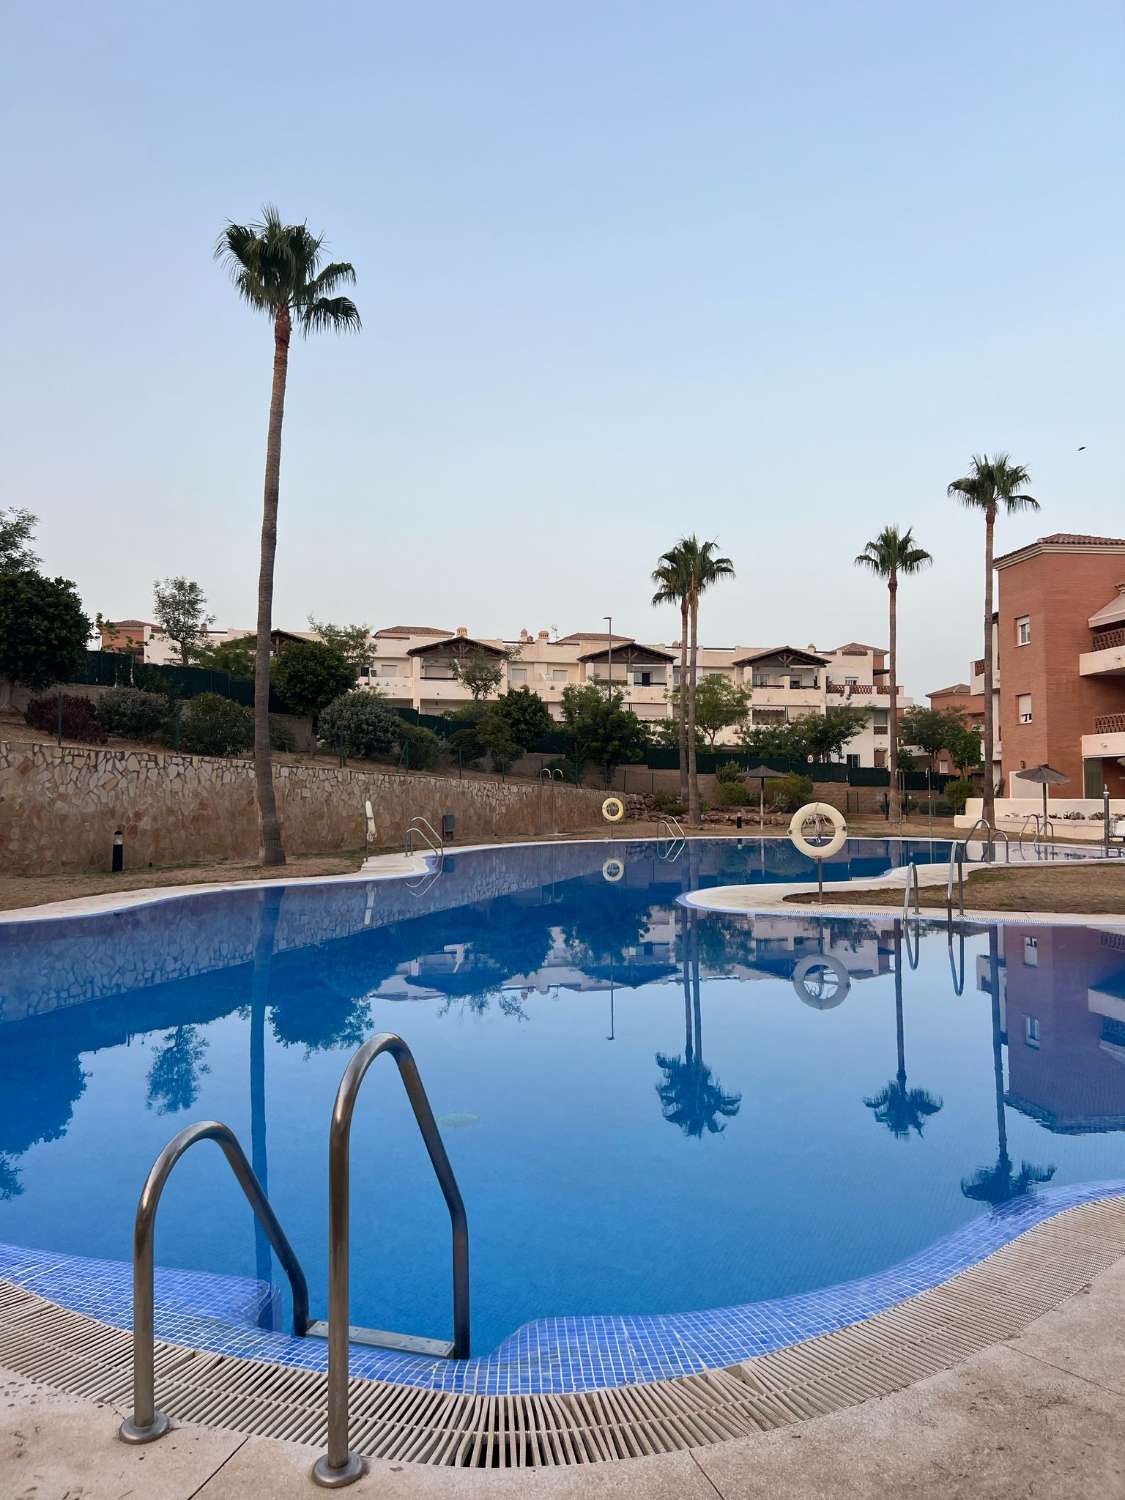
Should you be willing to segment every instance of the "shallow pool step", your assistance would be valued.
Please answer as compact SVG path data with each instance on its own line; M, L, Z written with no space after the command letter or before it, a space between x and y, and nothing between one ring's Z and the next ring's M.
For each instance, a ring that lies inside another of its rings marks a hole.
M349 1343L358 1344L431 1358L453 1359L454 1355L454 1346L452 1342L349 1325L348 1334ZM328 1340L329 1326L327 1320L312 1320L306 1328L306 1336Z

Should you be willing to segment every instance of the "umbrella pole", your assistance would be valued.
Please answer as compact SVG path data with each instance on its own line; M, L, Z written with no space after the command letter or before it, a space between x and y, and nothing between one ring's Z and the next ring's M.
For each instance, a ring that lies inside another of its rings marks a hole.
M1043 842L1047 843L1047 831L1048 823L1047 804L1048 790L1046 781L1044 781L1042 789L1043 797Z
M760 781L760 827L764 829L764 777Z

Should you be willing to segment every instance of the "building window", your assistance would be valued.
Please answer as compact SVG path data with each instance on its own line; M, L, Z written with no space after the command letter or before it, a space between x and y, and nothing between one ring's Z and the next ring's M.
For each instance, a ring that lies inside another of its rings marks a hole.
M510 682L514 683L525 684L528 680L528 669L525 665L521 667L511 666L508 673Z
M860 754L847 754L846 759L847 766L859 767L860 763Z
M1030 617L1025 615L1016 619L1016 642L1017 646L1024 646L1030 643L1031 637L1031 626Z
M569 679L566 669L549 669L547 676L549 681L555 683L565 682Z
M1025 1041L1028 1046L1038 1048L1040 1044L1040 1025L1037 1017L1027 1016L1025 1020Z
M1025 937L1024 942L1024 964L1030 966L1038 966L1038 940L1034 937Z
M1022 694L1017 696L1017 708L1018 720L1020 724L1030 724L1032 720L1032 698L1030 694Z
M634 670L633 675L633 686L644 687L652 686L652 675L651 671L645 670Z

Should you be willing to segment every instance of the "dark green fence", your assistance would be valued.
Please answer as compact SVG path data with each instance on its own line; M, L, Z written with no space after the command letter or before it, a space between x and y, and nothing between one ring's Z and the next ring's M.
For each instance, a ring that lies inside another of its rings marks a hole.
M233 677L226 672L191 666L143 664L127 653L87 650L72 680L79 683L111 687L130 686L144 691L162 693L176 699L187 699L207 693L219 695L249 707L254 705L254 686L251 680ZM271 689L270 712L283 713L288 711L283 701Z

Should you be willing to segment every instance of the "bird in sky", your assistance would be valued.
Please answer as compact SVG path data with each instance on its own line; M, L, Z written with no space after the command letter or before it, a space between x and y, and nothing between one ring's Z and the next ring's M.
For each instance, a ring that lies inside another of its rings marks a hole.
M1080 445L1076 451L1080 452L1085 451L1087 445Z

